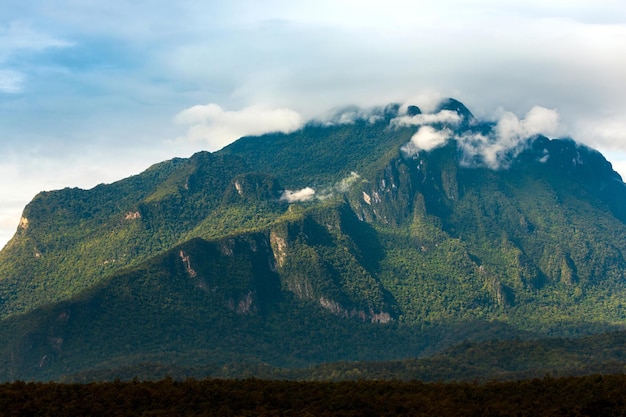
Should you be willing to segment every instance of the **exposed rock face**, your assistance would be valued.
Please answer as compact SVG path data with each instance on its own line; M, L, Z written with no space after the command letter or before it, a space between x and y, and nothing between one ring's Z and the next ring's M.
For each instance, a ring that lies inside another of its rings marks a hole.
M179 255L180 258L183 263L185 270L187 274L190 278L194 278L197 276L197 272L191 267L190 257L182 250L180 250Z
M363 310L358 310L354 308L348 309L343 306L339 303L330 299L324 297L320 297L319 302L321 306L338 316L345 318L358 318L360 321L384 324L393 320L390 314L386 312L375 313L372 311L367 312Z
M238 181L234 181L234 185L239 195L243 195L243 188L240 182Z
M270 244L272 248L274 257L276 263L279 268L283 266L287 255L287 245L285 239L279 236L276 232L272 231L270 234Z

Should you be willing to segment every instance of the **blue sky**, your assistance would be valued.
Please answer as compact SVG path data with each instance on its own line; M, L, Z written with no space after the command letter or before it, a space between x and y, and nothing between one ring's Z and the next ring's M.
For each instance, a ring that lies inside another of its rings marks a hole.
M393 102L426 104L437 98L451 96L461 100L479 117L495 120L506 111L522 117L536 105L557 111L559 116L559 132L602 151L626 177L626 7L622 0L572 1L373 1L321 0L313 2L232 0L228 1L6 0L0 18L0 247L14 234L22 209L38 191L77 186L87 188L140 172L155 162L204 150L215 151L241 135L296 128L303 122L340 106L355 104L365 107Z

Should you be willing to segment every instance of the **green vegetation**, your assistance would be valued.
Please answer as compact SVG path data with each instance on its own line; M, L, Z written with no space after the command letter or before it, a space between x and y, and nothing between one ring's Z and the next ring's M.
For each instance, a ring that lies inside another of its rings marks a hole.
M396 106L392 105L381 111L380 117L374 124L362 119L349 124L309 124L305 128L290 134L269 134L259 137L243 137L217 153L227 155L235 155L244 159L254 171L270 173L276 176L282 185L289 189L298 189L310 186L317 189L329 186L347 177L353 172L365 175L370 173L372 167L391 153L397 155L397 148L409 141L414 131L408 128L389 129L389 119L395 116Z
M538 347L519 370L466 365L467 351L445 351L461 342L582 336L624 329L626 322L626 187L601 154L569 141L536 137L501 170L467 166L455 142L407 158L399 148L411 138L414 128L389 126L398 107L382 108L374 119L334 125L310 124L295 133L243 138L217 153L200 152L188 159L176 159L155 165L140 175L89 190L69 189L39 194L26 208L16 235L0 254L0 354L0 379L48 379L112 369L136 369L147 362L160 369L213 370L207 375L218 375L223 366L235 366L251 375L270 371L271 377L287 377L286 368L310 369L322 363L348 361L432 360L418 365L430 373L414 374L417 379L439 374L435 366L461 370L460 377L523 374L541 354ZM478 123L460 103L451 101L445 105L465 116L467 121L451 128L470 133L489 131L491 125ZM596 368L553 366L573 374L622 363L621 359L598 353ZM314 186L317 197L297 202L283 199L284 189L296 190ZM498 357L499 345L480 344L477 350ZM362 368L359 375L375 376Z

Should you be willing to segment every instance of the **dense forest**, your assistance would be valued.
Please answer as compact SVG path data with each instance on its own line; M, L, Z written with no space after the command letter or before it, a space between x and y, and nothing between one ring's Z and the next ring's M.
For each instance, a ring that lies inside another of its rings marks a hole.
M13 382L0 385L0 417L38 416L42 417L99 416L113 417L120 416L332 416L448 416L622 416L626 414L626 375L595 375L584 377L555 378L549 377L511 382L469 383L435 383L388 381L318 382L271 381L255 379L233 380L191 380L177 381L170 378L155 382L138 381L80 384L36 383Z

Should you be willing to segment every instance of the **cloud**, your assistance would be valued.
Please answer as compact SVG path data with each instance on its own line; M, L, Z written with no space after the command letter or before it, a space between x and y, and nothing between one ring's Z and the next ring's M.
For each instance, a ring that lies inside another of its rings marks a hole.
M527 138L538 134L551 135L558 133L559 129L559 115L557 111L538 106L534 106L526 115L524 119L520 120L517 116L510 112L505 112L498 121L496 127L496 131L497 135L501 141L510 142L515 142L522 138Z
M292 190L284 190L279 200L290 202L288 203L310 201L314 199L322 201L332 197L337 193L345 193L361 178L359 174L355 172L352 172L334 185L318 192L309 186L302 189L294 191Z
M453 135L452 131L448 128L442 129L436 129L429 125L436 124L441 124L453 126L460 124L463 118L456 112L448 110L443 110L436 113L423 113L412 116L407 115L394 118L390 123L391 127L421 126L418 130L412 137L410 141L401 148L407 158L416 154L420 151L428 151L444 145Z
M344 193L348 191L356 182L360 177L360 176L357 172L352 171L349 175L341 180L336 184L334 188L337 192Z
M437 130L431 126L421 126L417 132L412 137L410 141L401 148L402 152L408 157L415 155L420 151L430 151L445 144L452 136L452 132L447 129L441 130Z
M403 116L395 118L391 121L392 126L407 126L424 125L442 123L451 124L453 125L458 124L462 121L462 117L456 112L448 110L443 110L435 114L420 114L413 116Z
M305 202L310 200L314 198L315 194L315 190L311 187L307 187L296 191L288 190L284 190L284 191L280 199L286 201L290 203L295 202Z
M456 118L446 112L393 119L394 125L422 125L412 137L401 149L405 157L413 157L421 151L429 151L444 145L449 140L454 138L457 142L457 146L461 152L461 163L466 166L484 166L494 169L506 168L511 159L518 155L528 144L529 139L539 134L551 136L562 132L557 111L538 106L534 106L521 120L512 112L502 112L490 132L486 133L468 132L457 134L447 128L439 130L431 126L420 123L434 123L445 121L459 122L460 116Z
M491 132L487 134L479 133L464 134L456 138L459 147L462 151L462 163L467 166L486 166L493 169L506 168L511 159L518 155L528 144L528 140L537 135L554 136L562 131L559 122L559 115L557 111L539 106L535 106L521 119L511 112L503 112Z
M365 121L371 124L373 124L383 119L387 115L391 113L395 114L398 110L398 107L392 104L384 106L374 106L367 108L362 108L355 105L352 105L334 109L321 116L316 117L313 121L315 123L320 123L325 126L352 124L356 123L358 121Z
M226 111L217 104L212 103L205 105L197 105L182 111L175 116L175 123L188 126L186 135L177 139L181 141L205 142L209 151L217 150L229 144L240 137L248 135L259 135L274 132L290 133L300 128L303 123L302 117L296 112L287 108L272 109L254 106L245 108L239 111Z
M427 89L418 94L406 99L404 103L401 108L402 109L401 113L405 113L410 105L415 105L420 109L422 113L432 113L437 110L438 106L448 97L443 96L441 91L431 90Z

